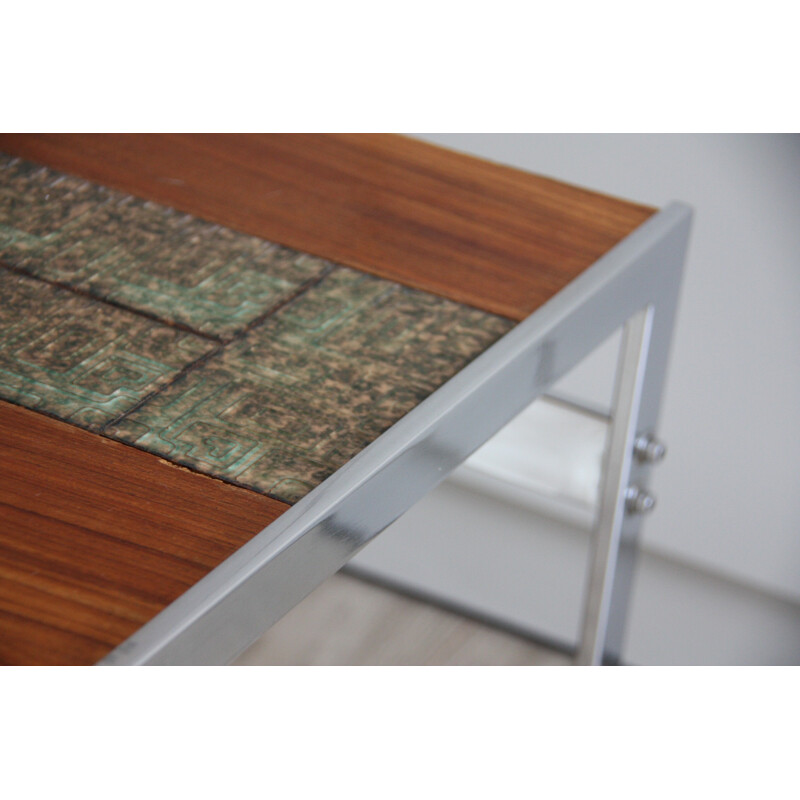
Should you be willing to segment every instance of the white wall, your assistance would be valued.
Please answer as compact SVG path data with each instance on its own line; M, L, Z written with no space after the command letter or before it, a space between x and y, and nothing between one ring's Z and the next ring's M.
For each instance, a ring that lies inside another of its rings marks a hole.
M667 459L654 473L652 489L659 499L659 508L646 523L644 537L647 550L677 565L750 592L753 605L758 597L781 604L782 619L800 598L800 387L800 135L551 135L439 134L419 136L435 143L643 203L662 206L674 199L690 202L696 212L662 414L661 433L670 450ZM607 346L560 385L563 391L601 403L609 397L615 347ZM763 636L754 635L749 653L727 647L741 661L759 661L758 647L765 662L787 660L786 651L770 656ZM719 602L720 613L738 614L744 624L764 628L757 615L734 612L735 603ZM648 628L648 617L635 608L638 636ZM671 581L667 568L661 570L663 581Z

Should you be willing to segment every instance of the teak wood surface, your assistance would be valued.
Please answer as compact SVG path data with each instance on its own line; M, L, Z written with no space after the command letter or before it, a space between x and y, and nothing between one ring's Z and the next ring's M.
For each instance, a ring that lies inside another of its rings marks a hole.
M651 215L654 210L399 136L369 134L301 135L170 134L166 135L4 135L0 135L0 151L32 160L212 221L519 321L539 307Z
M2 664L83 664L96 662L288 508L276 500L176 466L157 457L38 413L0 401L0 660Z
M219 223L519 321L538 308L646 219L654 210L400 137L371 135L16 135L0 134L0 151L20 156ZM0 664L89 664L101 658L286 509L284 503L171 464L155 456L0 401Z

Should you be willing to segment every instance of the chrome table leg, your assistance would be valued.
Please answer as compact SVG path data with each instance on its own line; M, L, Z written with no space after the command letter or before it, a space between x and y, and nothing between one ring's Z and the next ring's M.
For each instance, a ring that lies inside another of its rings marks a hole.
M576 658L577 663L585 665L602 663L624 518L629 513L633 494L628 492L639 408L651 333L652 308L648 307L637 314L626 324L623 333L616 381L614 403L606 447L600 490L599 510L592 535L588 585L585 601L582 637Z
M646 260L653 284L647 301L627 315L618 366L611 426L607 443L603 477L600 488L600 507L593 535L582 634L575 660L579 664L620 664L628 605L635 565L642 512L652 509L654 501L647 489L651 465L663 456L665 450L654 437L657 424L676 312L681 275L689 234L689 217L682 225L650 251Z

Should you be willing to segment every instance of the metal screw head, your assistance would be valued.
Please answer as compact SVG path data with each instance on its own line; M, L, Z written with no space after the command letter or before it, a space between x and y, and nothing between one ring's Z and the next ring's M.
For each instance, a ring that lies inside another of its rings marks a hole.
M650 434L645 434L637 437L634 442L634 455L640 462L653 463L661 461L666 454L666 448L664 444Z
M655 497L646 490L634 485L626 489L625 498L626 508L629 513L643 514L652 511L656 503Z

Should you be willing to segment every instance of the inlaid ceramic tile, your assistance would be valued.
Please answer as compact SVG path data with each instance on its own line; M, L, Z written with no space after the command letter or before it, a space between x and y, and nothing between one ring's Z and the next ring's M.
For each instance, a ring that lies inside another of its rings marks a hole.
M262 324L130 414L105 432L197 469L294 502L326 478L513 326L509 321L421 292L341 267Z
M96 430L121 415L178 373L184 367L216 347L214 343L174 328L11 272L0 267L0 397L30 408L44 411L81 426Z
M225 340L295 294L305 283L324 274L331 267L327 261L215 225L151 202L146 202L0 153L0 260L35 275L85 290L91 294Z
M302 497L513 326L509 321L254 238L19 160L0 157L0 259L32 275L114 303L101 302L0 270L0 396L119 438L183 464L293 502ZM207 359L196 361L216 348L212 342L152 321L134 312L145 312L227 342Z

